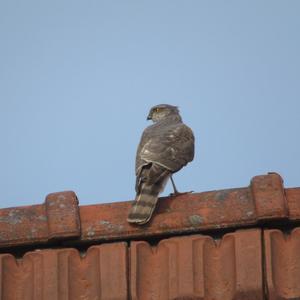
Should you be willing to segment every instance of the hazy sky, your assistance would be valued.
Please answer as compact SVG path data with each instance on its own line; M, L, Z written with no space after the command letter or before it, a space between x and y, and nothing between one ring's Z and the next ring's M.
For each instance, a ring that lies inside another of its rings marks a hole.
M0 133L1 138L0 157L0 207L6 207L42 203L48 193L73 189L77 194L81 204L87 204L129 200L134 198L134 163L136 148L143 130L149 123L145 120L150 106L161 103L168 103L179 106L184 120L194 131L196 139L196 155L194 161L174 176L178 189L199 191L247 186L251 177L271 171L279 172L284 178L286 186L300 186L300 137L300 1L239 1L123 1L25 1L1 0L0 5ZM164 194L172 191L169 184Z

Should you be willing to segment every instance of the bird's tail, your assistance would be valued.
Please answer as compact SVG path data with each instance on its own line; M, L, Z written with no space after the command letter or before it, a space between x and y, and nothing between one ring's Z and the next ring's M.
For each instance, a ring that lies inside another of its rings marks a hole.
M150 184L146 182L142 183L138 193L137 193L135 201L129 213L127 220L129 223L133 223L141 225L146 223L150 220L157 203L159 194L163 189L168 178L168 176L165 180L156 182L155 184Z

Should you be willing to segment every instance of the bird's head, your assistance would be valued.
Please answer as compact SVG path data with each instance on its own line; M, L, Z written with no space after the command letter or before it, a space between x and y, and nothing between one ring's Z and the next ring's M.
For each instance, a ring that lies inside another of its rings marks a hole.
M147 118L147 120L152 120L153 122L157 122L162 120L170 116L176 116L180 117L178 107L167 104L160 104L151 108Z

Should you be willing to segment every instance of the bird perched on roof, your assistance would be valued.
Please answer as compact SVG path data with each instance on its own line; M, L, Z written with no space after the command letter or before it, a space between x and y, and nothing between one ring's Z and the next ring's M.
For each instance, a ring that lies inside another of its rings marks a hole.
M172 174L178 171L189 162L193 161L194 155L194 136L192 130L183 123L177 107L166 104L161 104L151 108L147 120L151 120L155 123L145 129L143 133L137 150L135 171L136 173L136 197L127 219L128 222L141 225L146 223L150 220L158 200L159 193L162 192L169 178L170 178L174 189L174 195L179 194L172 178Z

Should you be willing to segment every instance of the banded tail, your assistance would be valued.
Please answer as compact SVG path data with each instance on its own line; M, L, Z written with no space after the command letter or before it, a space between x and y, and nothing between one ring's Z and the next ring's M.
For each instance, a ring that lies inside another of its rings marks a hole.
M166 176L163 180L159 180L155 183L151 183L143 182L140 187L139 192L137 193L135 201L129 213L127 220L130 223L134 223L140 225L146 224L151 218L156 206L158 199L158 195L163 190L166 183L169 177L170 176Z

